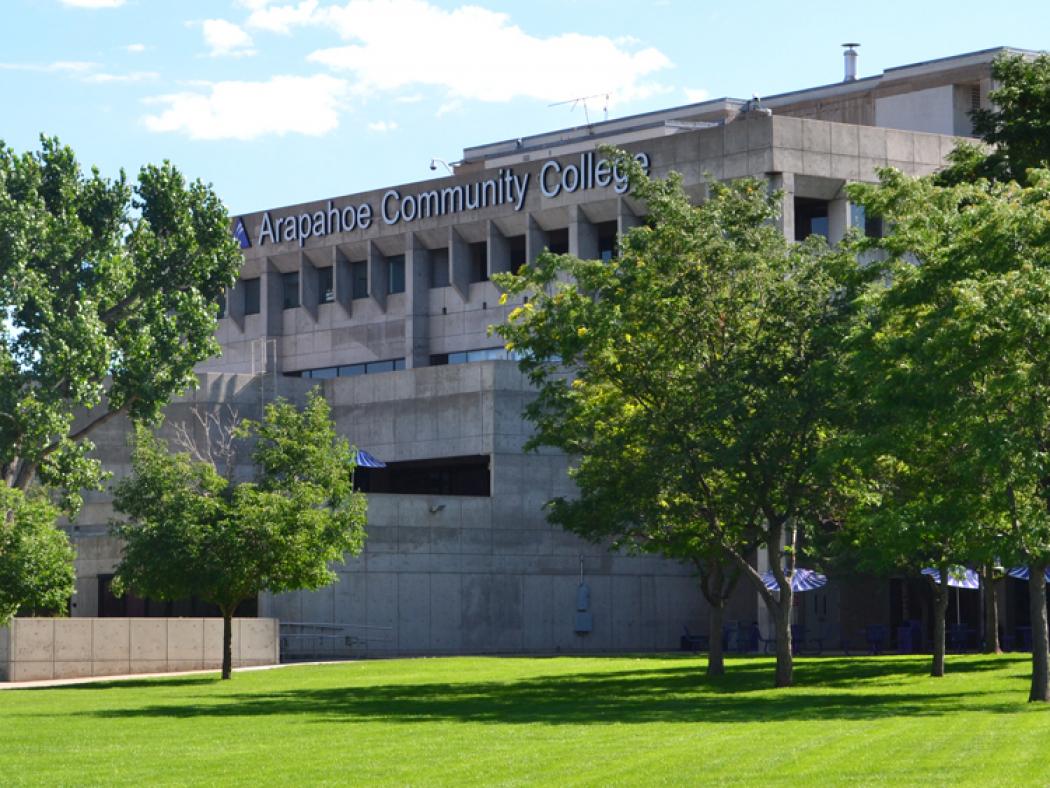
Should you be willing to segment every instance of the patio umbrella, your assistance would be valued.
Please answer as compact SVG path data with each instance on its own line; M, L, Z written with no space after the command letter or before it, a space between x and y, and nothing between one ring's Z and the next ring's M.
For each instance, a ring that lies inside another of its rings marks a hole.
M956 589L956 609L957 625L961 623L961 612L959 604L959 589L975 590L980 588L979 574L975 571L961 566L949 567L948 574L948 586ZM931 577L935 583L940 583L940 571L936 568L928 567L921 570L921 574Z
M356 449L355 463L357 467L376 468L383 468L387 465L363 449Z
M1009 569L1007 573L1010 577L1021 580L1027 581L1030 577L1030 572L1028 566L1020 566ZM1045 572L1046 582L1050 584L1050 567Z
M827 577L812 570L797 567L790 579L792 591L799 592L813 590L823 587L827 582ZM777 581L772 571L768 570L762 574L763 583L768 590L773 591L780 590Z

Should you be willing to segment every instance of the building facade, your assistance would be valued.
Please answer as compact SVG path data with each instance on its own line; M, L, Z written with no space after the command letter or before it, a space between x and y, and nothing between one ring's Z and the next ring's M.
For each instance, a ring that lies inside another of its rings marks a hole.
M883 74L751 101L726 98L467 149L450 176L244 215L234 221L246 257L239 281L228 294L218 331L223 355L200 365L201 388L169 407L167 425L193 421L193 408L231 408L255 417L265 403L280 395L300 402L310 388L321 385L342 434L389 465L361 475L370 499L365 553L340 568L339 582L323 591L265 596L258 601L258 614L278 617L305 637L285 644L328 642L349 653L388 654L650 650L676 647L684 625L703 631L707 614L691 567L651 556L624 555L581 540L545 522L542 505L553 496L573 494L566 457L556 452L522 453L529 429L520 412L532 393L489 328L518 304L502 303L490 276L531 261L545 248L593 259L616 255L616 237L644 220L646 209L627 192L625 177L597 150L602 145L622 146L658 178L679 171L690 196L702 201L711 182L749 176L763 179L782 194L782 230L790 240L820 232L834 244L854 224L878 232L848 201L844 187L852 181L873 181L882 166L921 176L939 168L958 137L971 134L968 111L987 104L992 59L1003 50L990 50L888 70ZM96 615L113 602L105 587L120 553L104 526L112 514L107 495L97 495L71 530L79 553L76 615ZM802 599L800 613L810 626L848 638L851 622L876 618L891 605L885 585L833 582ZM97 440L102 458L119 475L127 470L126 425L113 422ZM762 620L757 598L742 589L729 607L728 619Z

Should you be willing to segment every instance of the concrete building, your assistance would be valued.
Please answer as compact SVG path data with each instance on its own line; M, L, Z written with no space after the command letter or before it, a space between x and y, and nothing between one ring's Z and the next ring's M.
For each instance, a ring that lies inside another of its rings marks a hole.
M341 433L388 464L386 471L368 472L369 522L367 550L342 568L339 582L326 590L260 598L258 613L306 625L299 633L331 638L355 653L539 652L674 649L684 625L703 630L706 611L689 567L654 557L621 555L582 541L546 523L541 507L550 497L572 493L564 455L521 452L529 428L519 415L530 390L487 326L503 321L515 303L503 304L490 276L535 259L544 247L592 258L615 255L616 236L642 221L646 208L626 193L625 179L594 151L603 143L627 148L658 178L679 171L690 194L702 201L711 180L758 176L783 193L782 229L790 240L819 232L834 242L866 219L846 200L846 183L874 180L877 168L892 166L914 175L934 172L970 125L968 111L986 104L995 49L896 68L866 79L848 79L756 101L726 98L466 149L453 175L244 215L234 221L246 256L240 280L229 294L219 329L223 355L201 365L201 389L169 408L168 424L190 418L190 407L229 404L252 416L275 395L300 400L313 385L323 386ZM120 551L106 534L109 500L96 495L72 530L79 553L76 615L97 615L113 604L104 587ZM880 620L891 605L885 586L835 583L803 597L800 615L828 633L851 634L853 621ZM98 439L100 453L118 474L126 470L125 425L114 423ZM761 612L753 594L740 591L727 618L759 621ZM583 578L591 590L588 610L578 611L577 586ZM591 613L591 627L576 614Z

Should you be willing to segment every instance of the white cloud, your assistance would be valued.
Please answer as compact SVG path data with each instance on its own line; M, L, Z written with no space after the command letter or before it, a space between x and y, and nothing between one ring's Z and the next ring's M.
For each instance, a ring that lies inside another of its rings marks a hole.
M313 51L309 59L353 76L353 92L363 95L429 85L446 91L449 98L500 101L527 98L551 102L608 92L610 104L641 98L667 89L649 81L654 73L671 66L669 59L655 47L641 48L634 39L568 33L545 37L531 35L513 23L508 15L467 4L449 11L423 0L350 0L342 5L320 5L318 0L304 0L290 4L241 0L252 7L246 26L286 34L295 26L324 26L336 32L349 45Z
M276 33L287 34L291 31L291 27L323 23L323 15L318 13L318 0L303 0L296 5L288 5L274 6L271 2L255 0L242 0L242 5L247 5L253 10L246 23L250 27L261 29Z
M208 19L201 22L202 30L205 41L210 48L210 55L214 57L227 56L238 57L254 55L252 38L238 25L222 19Z
M684 91L687 101L691 103L698 103L707 100L710 95L709 91L706 89L698 89L686 88Z
M157 79L160 75L156 72L148 71L139 71L122 74L116 74L100 72L90 74L84 77L84 81L88 82L104 84L105 83L128 83L148 81Z
M338 127L340 107L347 92L346 81L327 75L320 74L309 77L275 76L265 82L228 81L205 84L205 92L184 92L153 97L146 101L162 106L160 113L145 116L143 121L150 131L183 133L193 139L231 139L248 140L271 134L300 134L308 136L322 136Z
M61 4L70 7L89 9L116 8L125 4L126 0L60 0Z
M146 48L145 44L139 43L134 43L128 45L124 48L128 53L137 54L144 52Z
M380 121L376 122L371 122L367 124L368 130L379 133L383 133L396 130L398 128L398 124L393 121Z
M82 61L56 61L46 64L22 63L0 63L0 70L11 70L47 73L63 73L82 74L88 72L97 67L97 63Z
M395 103L408 104L413 104L421 102L424 97L421 93L414 93L409 95L398 96L393 99Z

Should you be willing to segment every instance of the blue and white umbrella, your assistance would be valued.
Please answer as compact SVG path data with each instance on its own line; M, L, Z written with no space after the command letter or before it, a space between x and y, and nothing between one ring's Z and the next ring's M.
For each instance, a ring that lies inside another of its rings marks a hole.
M1028 581L1030 577L1030 569L1026 566L1020 566L1009 569L1007 573L1010 577L1021 580ZM1046 583L1050 583L1050 567L1045 572Z
M355 465L358 467L375 468L385 468L386 464L363 449L356 449Z
M948 587L976 590L980 587L980 582L978 573L971 569L959 566L948 568ZM941 581L940 572L937 568L928 567L921 570L921 574L931 577L939 585Z
M958 592L959 589L976 590L980 588L980 581L978 573L971 569L960 566L953 566L948 568L948 586L956 589L956 623L961 625L961 611ZM938 568L928 567L921 570L922 574L932 578L936 584L940 584L941 576Z
M814 590L823 587L827 582L827 577L812 570L797 567L790 579L791 589L796 592ZM763 585L770 591L779 591L779 586L772 570L768 570L762 574Z

